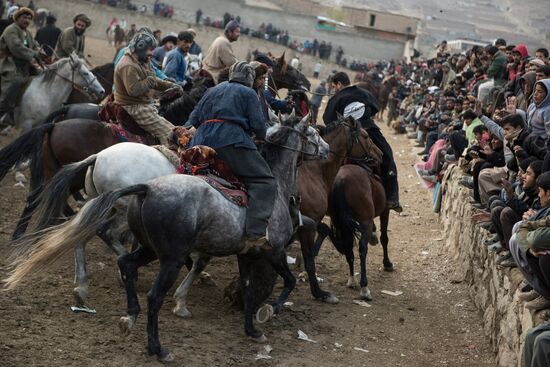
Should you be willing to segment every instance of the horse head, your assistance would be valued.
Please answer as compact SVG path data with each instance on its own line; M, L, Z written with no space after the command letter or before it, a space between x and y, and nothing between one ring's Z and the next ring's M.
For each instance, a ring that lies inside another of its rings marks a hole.
M83 60L80 59L74 51L69 56L67 64L70 66L70 70L66 71L71 75L63 75L64 71L60 69L59 72L62 77L72 83L73 89L81 90L93 97L97 97L99 98L105 94L105 90L96 77L84 64Z
M291 150L298 150L302 155L302 159L310 160L317 159L327 159L329 152L329 146L322 138L317 130L311 126L311 115L308 114L302 118L298 117L294 109L288 116L283 116L279 115L277 123L268 129L266 141L271 142L280 141L274 145L284 146ZM281 142L286 138L286 142Z
M382 151L374 143L366 130L362 128L359 122L358 122L351 116L344 117L340 116L339 119L344 126L348 126L351 133L352 140L352 144L348 153L348 159L355 160L359 159L368 161L373 166L379 166L382 161Z
M272 85L275 89L284 88L291 90L310 90L311 84L307 78L298 70L294 68L287 63L285 59L285 52L278 58L274 58L274 63L273 72L270 77L273 79L274 85ZM267 55L271 57L271 53Z
M185 56L187 67L186 71L186 75L190 77L194 77L198 71L202 69L202 63L200 55L188 54Z

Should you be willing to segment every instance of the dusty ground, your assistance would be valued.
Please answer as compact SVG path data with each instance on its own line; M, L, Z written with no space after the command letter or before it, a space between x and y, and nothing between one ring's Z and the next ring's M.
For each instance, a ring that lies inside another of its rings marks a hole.
M412 143L403 136L394 136L384 127L384 132L394 149L400 175L401 195L405 210L402 216L392 213L390 223L390 256L397 270L392 273L382 272L381 247L370 247L369 266L370 287L374 297L370 309L351 303L358 295L358 291L346 288L347 270L345 259L336 252L327 240L317 260L319 276L325 279L321 286L335 293L341 299L338 305L324 304L311 299L308 283L299 282L290 299L295 305L276 318L261 326L268 336L272 359L255 361L256 353L263 347L249 341L244 334L241 314L227 306L223 300L223 289L237 272L235 258L215 259L207 270L211 273L216 285L196 284L190 294L189 306L194 315L193 319L183 320L172 315L173 298L167 298L160 315L161 341L175 353L178 366L408 366L494 366L493 354L483 334L479 315L468 297L466 285L451 283L452 264L445 253L442 240L444 236L436 215L431 212L431 192L420 188L413 174L412 165L417 159ZM116 279L114 256L97 239L88 248L88 269L91 276L90 306L97 308L97 315L77 314L70 312L73 269L72 258L66 258L46 273L38 275L15 291L0 294L0 366L151 366L159 364L145 353L145 313L142 314L132 335L126 338L118 335L117 319L125 313L125 296ZM0 252L6 254L9 246L7 242L23 205L26 189L14 187L13 175L9 175L0 185ZM155 263L141 270L138 286L142 308L146 305L146 294L159 267ZM101 47L102 53L94 53L93 63L98 65L111 59L112 53L98 41L90 40L90 47ZM310 343L296 339L297 330L301 330L318 343ZM6 256L0 258L0 278L6 274ZM382 294L381 290L402 291L397 297ZM1 137L0 144L5 145L11 137Z

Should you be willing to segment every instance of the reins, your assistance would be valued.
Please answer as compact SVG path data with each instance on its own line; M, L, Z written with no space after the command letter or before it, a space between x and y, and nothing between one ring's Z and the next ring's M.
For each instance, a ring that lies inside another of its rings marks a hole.
M284 128L289 131L299 135L303 143L309 144L313 145L315 149L314 153L310 153L302 149L299 149L282 144L271 140L265 139L266 143L288 150L301 153L303 155L310 156L314 156L318 155L319 149L319 145L316 143L310 142L306 135L289 127L283 126L280 128Z

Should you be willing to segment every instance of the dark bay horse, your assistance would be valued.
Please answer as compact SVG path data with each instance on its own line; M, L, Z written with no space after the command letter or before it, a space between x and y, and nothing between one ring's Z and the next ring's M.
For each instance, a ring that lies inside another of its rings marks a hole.
M307 271L311 292L314 298L329 303L337 303L338 299L331 293L321 289L316 274L315 257L318 251L315 246L315 238L317 231L317 226L322 220L328 209L328 199L336 176L340 167L347 158L363 158L371 149L372 142L366 133L354 119L346 119L342 121L335 121L324 127L320 127L321 135L330 146L329 159L321 161L306 161L299 167L297 185L299 194L301 198L300 210L304 216L304 226L300 227L297 233L297 237L300 243L305 270Z
M381 242L383 249L383 263L385 271L393 271L393 266L388 255L388 236L387 231L389 220L389 210L386 204L385 190L379 176L371 170L355 164L346 164L340 168L334 182L331 193L328 213L332 224L330 228L325 224L319 225L319 234L315 245L320 246L325 238L329 236L336 249L345 256L349 266L350 273L347 286L354 289L356 285L354 274L354 251L353 247L356 237L358 238L361 274L360 283L360 297L366 300L372 300L368 284L366 269L366 261L368 250L368 243L376 244L377 240L374 236L374 218L380 217ZM381 152L371 154L375 162L373 166L379 165L381 158Z
M27 202L13 235L14 239L20 237L25 231L33 211L36 205L35 200L39 194L44 182L48 180L64 165L80 161L110 146L120 142L113 132L110 124L98 120L84 119L71 119L58 122L52 122L60 116L66 116L74 106L68 105L54 112L44 119L43 124L22 135L0 151L0 180L6 175L10 168L30 159L31 165L30 191ZM197 92L192 91L161 107L167 119L176 125L180 125L187 120L194 106L208 87L214 85L207 79L202 83L197 83ZM93 116L97 106L85 106L81 107L90 109ZM78 113L82 113L81 109Z

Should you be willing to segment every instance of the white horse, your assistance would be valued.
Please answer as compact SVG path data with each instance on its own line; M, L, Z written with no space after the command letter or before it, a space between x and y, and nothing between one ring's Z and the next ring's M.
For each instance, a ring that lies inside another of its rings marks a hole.
M20 104L14 109L15 124L22 129L22 133L29 131L32 127L36 125L46 116L62 107L67 101L73 89L79 90L95 96L100 97L104 95L105 91L93 73L92 74L74 52L67 58L61 59L49 66L37 76L32 79L22 96Z
M185 58L186 64L187 65L186 74L187 77L192 78L197 71L199 71L202 67L202 54L198 55L191 54L187 54Z

